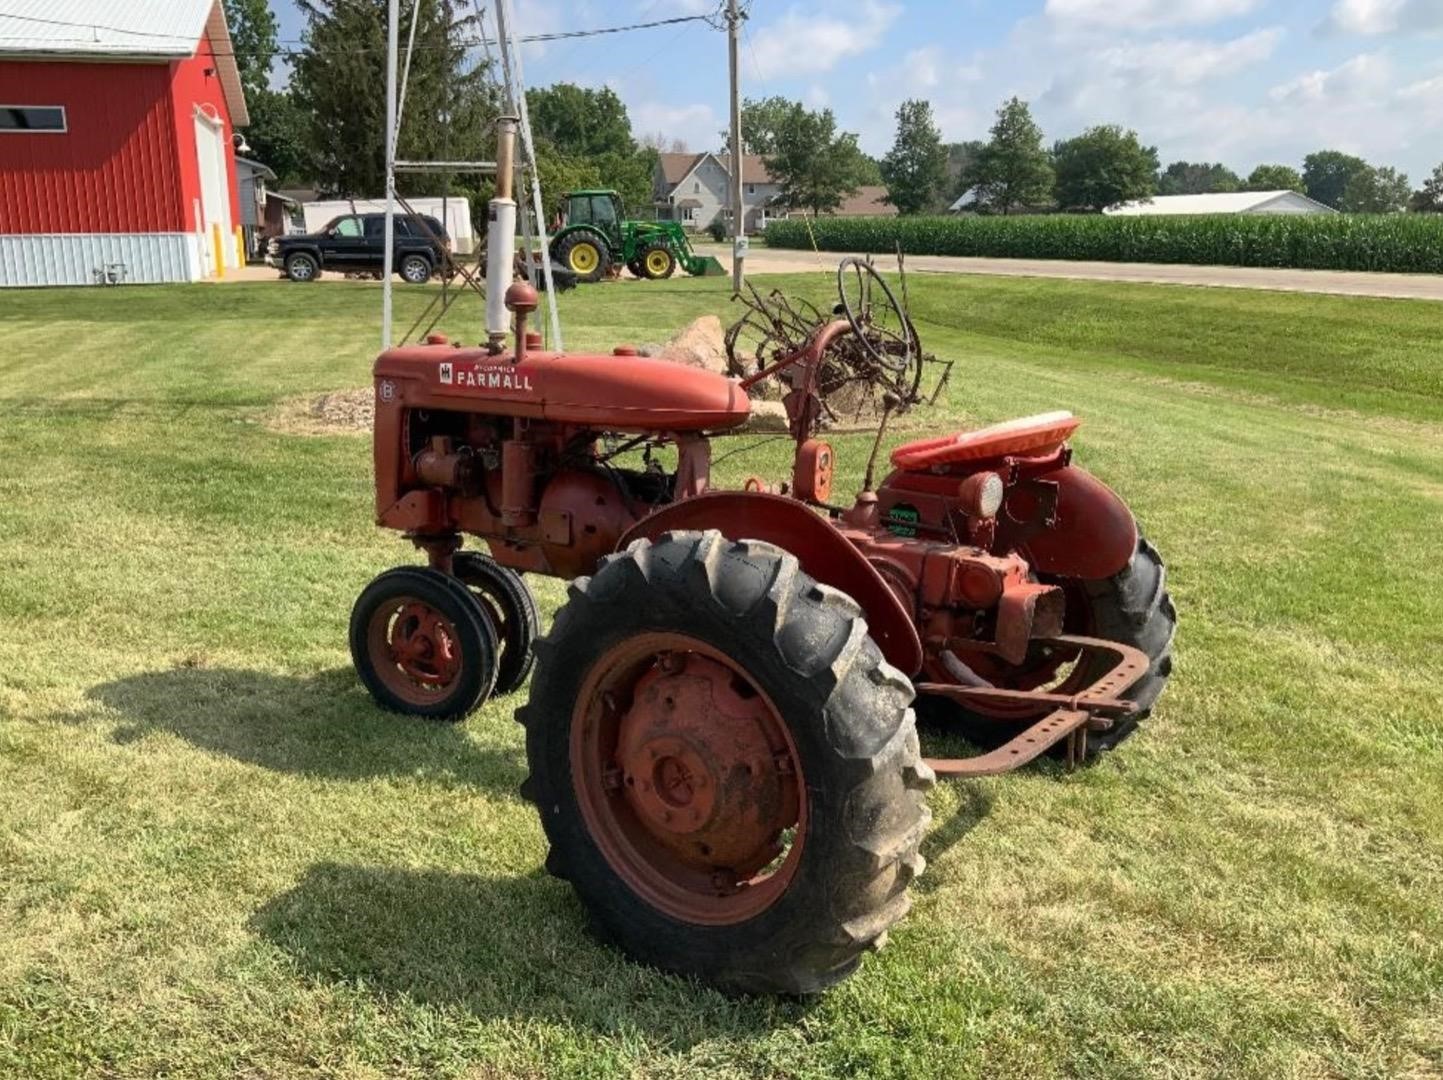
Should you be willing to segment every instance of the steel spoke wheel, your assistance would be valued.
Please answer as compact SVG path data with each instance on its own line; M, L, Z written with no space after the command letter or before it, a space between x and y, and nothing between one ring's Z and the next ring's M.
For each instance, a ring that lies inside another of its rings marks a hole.
M771 544L726 540L718 533L678 533L636 542L574 585L547 638L538 638L530 701L517 715L527 729L528 777L521 794L536 804L550 845L546 868L572 884L600 934L648 965L697 976L731 991L809 994L845 978L908 910L907 886L924 865L918 849L930 817L923 796L933 777L920 756L906 679L885 663L854 601L804 575L795 558Z
M349 641L356 670L377 703L388 710L436 719L462 719L490 693L496 679L498 647L495 634L475 597L458 580L425 567L400 567L382 574L362 592L352 612Z

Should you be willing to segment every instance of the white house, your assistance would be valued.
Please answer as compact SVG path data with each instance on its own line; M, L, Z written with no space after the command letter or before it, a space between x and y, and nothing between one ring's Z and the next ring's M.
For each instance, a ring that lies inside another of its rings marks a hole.
M728 219L730 170L730 155L705 152L701 153L659 153L653 180L655 206L659 220L678 220L688 229L704 229L716 218ZM780 185L771 177L759 156L743 154L742 193L747 231L754 232L764 228L769 218L786 217L786 210L771 206L780 192Z
M1115 216L1162 216L1228 214L1329 214L1338 212L1331 207L1291 190L1240 192L1163 196L1155 196L1150 200L1125 203L1107 208L1103 213Z

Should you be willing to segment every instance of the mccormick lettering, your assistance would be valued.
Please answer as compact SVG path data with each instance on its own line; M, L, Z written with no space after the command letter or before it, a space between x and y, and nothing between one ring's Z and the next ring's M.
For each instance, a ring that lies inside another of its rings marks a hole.
M440 365L438 373L439 382L447 386L520 392L534 392L529 373L519 372L509 366L487 366L472 364L447 362Z

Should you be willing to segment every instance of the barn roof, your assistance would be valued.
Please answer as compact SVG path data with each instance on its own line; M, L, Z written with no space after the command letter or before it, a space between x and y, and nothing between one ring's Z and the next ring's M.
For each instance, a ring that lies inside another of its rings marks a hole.
M1108 208L1105 213L1119 216L1229 214L1235 214L1258 210L1279 200L1300 201L1309 204L1317 212L1335 212L1332 208L1293 191L1285 190L1217 193L1189 195L1157 196L1148 201L1131 202Z
M0 19L0 56L80 59L96 57L160 61L191 57L204 37L215 56L217 72L234 124L244 126L249 120L231 39L220 0L6 0Z

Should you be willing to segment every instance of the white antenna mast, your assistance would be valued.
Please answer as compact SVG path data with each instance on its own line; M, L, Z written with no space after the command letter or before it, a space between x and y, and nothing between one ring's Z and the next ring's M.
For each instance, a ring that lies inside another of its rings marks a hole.
M497 171L497 163L486 161L404 161L397 158L400 128L421 0L414 0L405 76L398 84L400 21L400 0L388 0L386 87L384 267L393 266L395 246L394 233L397 171L428 172L472 171L488 174ZM503 67L506 95L519 120L524 165L530 169L532 206L540 247L541 269L545 284L545 300L550 316L552 347L559 350L563 347L546 234L544 214L519 54L514 53L508 27L510 16L508 0L495 0L497 39ZM382 273L382 350L390 348L394 342L393 274ZM511 278L509 258L500 279L491 277L488 266L488 308L496 306L490 302L490 293L503 294ZM514 204L507 220L493 223L509 234L505 237L496 236L496 245L514 246L515 213ZM522 216L527 245L528 278L532 276L531 230ZM503 181L498 176L498 188L510 193L510 176Z

